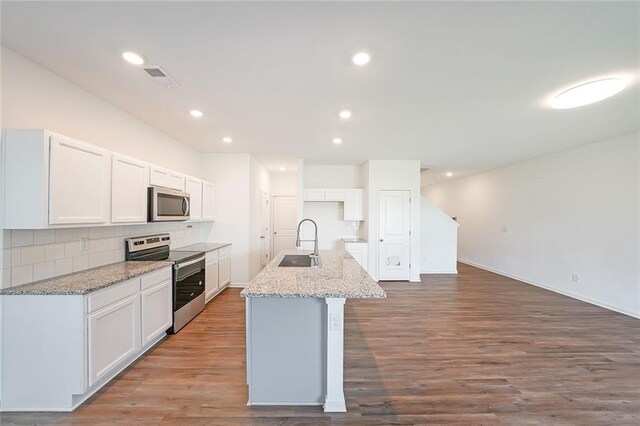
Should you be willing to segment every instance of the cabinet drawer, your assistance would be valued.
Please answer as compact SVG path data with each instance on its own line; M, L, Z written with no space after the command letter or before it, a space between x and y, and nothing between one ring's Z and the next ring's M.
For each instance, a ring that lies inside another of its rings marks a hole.
M227 246L218 250L219 254L220 257L229 255L231 251L231 246Z
M168 280L172 280L172 271L170 267L168 267L142 276L141 281L141 289L144 290L162 282Z
M135 294L139 292L140 288L140 278L135 278L130 280L96 292L91 294L87 298L87 312L90 313Z
M206 264L209 264L218 260L220 250L215 250L206 253Z

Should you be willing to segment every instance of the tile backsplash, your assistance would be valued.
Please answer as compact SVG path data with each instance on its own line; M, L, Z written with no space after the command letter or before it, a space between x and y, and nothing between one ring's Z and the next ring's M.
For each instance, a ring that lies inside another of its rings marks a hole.
M33 230L4 230L2 236L2 288L23 284L122 261L125 255L124 242L125 238L162 232L170 232L172 249L205 241L211 229L212 222L192 223L169 222L140 225Z

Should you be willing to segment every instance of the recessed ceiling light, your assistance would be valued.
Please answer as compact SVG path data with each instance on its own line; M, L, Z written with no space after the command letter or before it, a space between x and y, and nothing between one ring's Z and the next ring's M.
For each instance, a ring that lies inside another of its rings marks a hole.
M627 83L623 78L605 78L581 84L560 93L553 98L551 102L552 109L565 109L578 107L594 103L610 97L620 92L626 87Z
M190 115L196 118L202 118L204 114L203 113L202 111L193 109L195 110L193 110L190 111Z
M446 176L449 177L453 176L453 173L452 172L448 172L447 171Z
M368 53L364 52L357 52L352 58L353 63L359 66L366 65L370 60L370 56Z
M222 138L222 141L225 143L230 143L232 142L232 138L227 136L226 136Z
M282 166L278 169L281 171L285 171L287 169L283 166Z
M145 57L137 53L129 51L127 51L122 54L123 59L132 64L135 65L140 66L138 65L143 65L147 62Z
M332 142L335 144L340 144L342 143L342 139L340 138L333 138Z
M352 112L349 110L343 110L339 112L339 117L343 119L348 119L352 116Z

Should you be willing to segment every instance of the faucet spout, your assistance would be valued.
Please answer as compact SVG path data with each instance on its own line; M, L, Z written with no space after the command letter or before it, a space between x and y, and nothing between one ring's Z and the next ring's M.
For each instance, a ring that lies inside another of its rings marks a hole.
M309 256L316 258L319 256L318 249L318 228L316 222L311 219L306 218L300 221L297 228L296 243L296 247L300 247L302 241L300 238L300 234L301 226L305 221L311 222L314 226L315 231L314 240L314 248L313 253Z

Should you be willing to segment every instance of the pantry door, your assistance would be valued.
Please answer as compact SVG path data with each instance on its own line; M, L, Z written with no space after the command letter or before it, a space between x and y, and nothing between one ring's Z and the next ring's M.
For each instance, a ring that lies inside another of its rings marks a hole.
M297 197L287 196L274 196L272 212L273 218L272 253L272 257L276 256L282 249L296 249L295 245L297 225Z
M411 208L410 190L380 190L378 198L379 202L378 263L378 280L399 281L410 280L410 254L411 236L410 232Z

